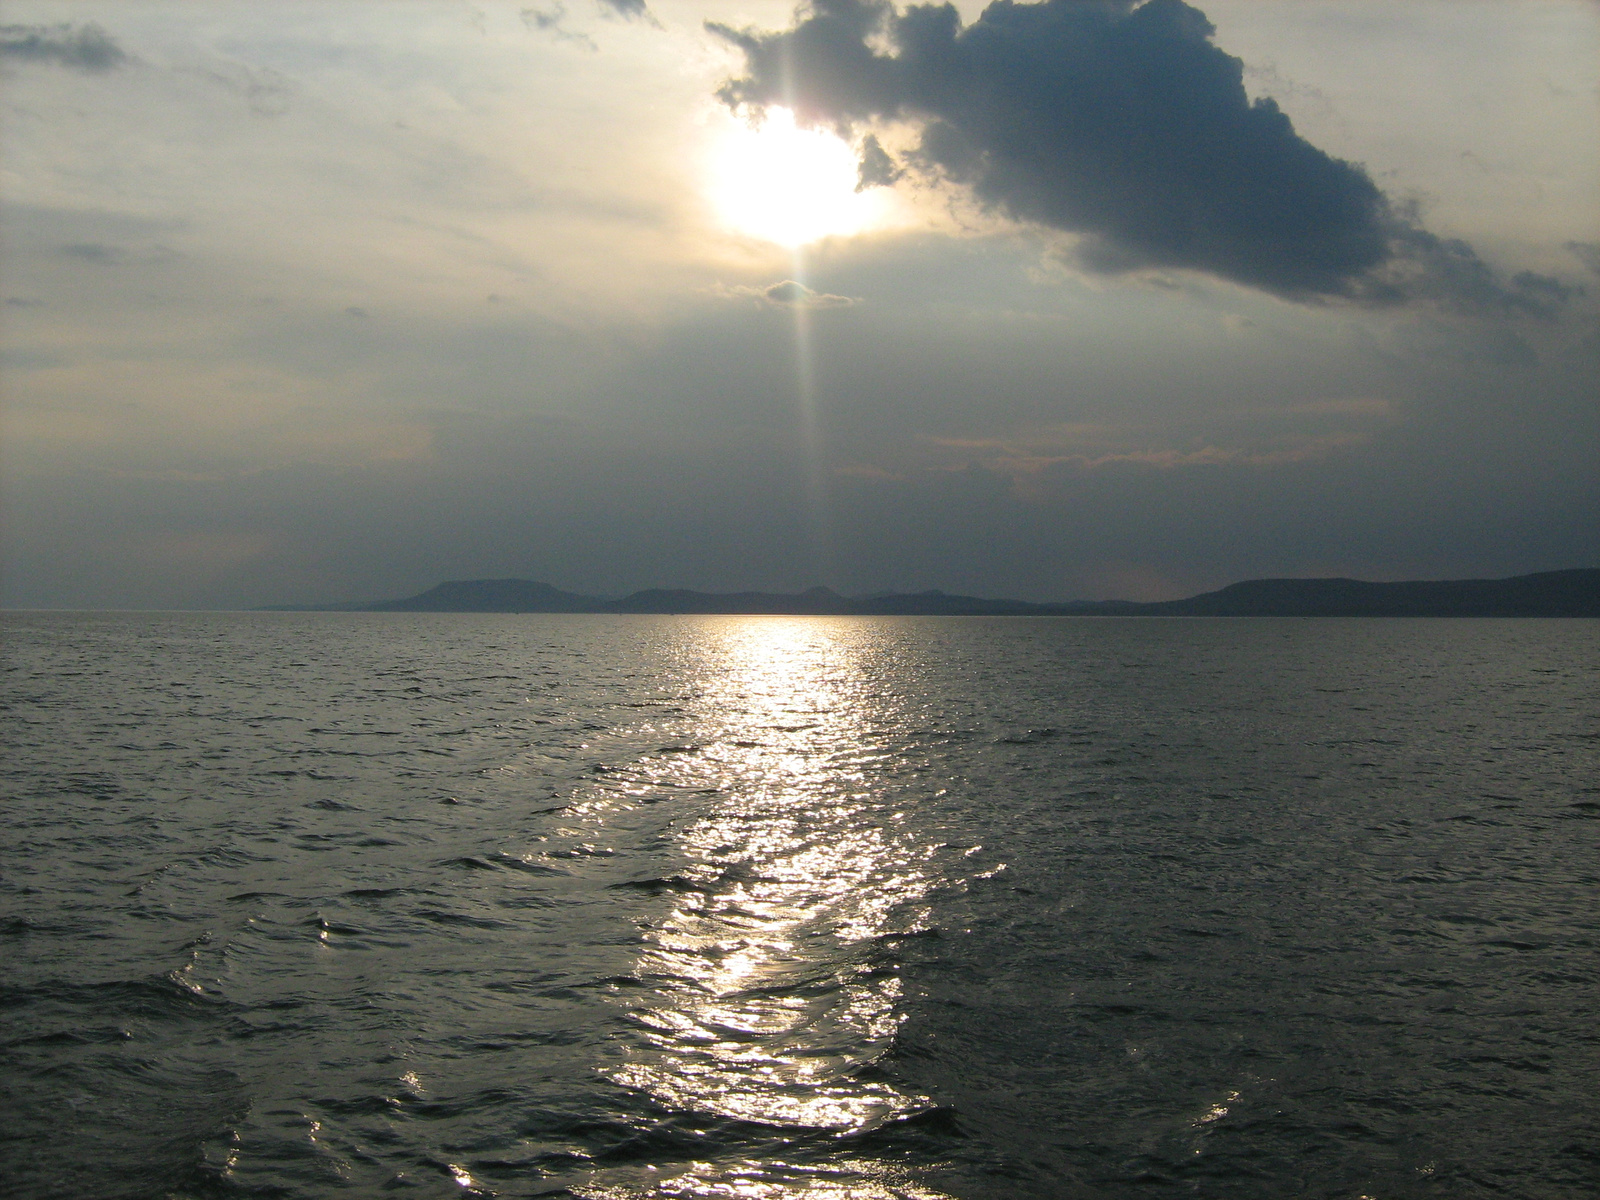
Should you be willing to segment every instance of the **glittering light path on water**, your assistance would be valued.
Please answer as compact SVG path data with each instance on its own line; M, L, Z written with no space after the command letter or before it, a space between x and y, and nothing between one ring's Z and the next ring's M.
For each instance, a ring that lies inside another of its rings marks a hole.
M717 789L719 801L676 835L684 869L658 885L673 905L652 928L636 974L650 989L631 1014L639 1036L634 1054L611 1078L667 1108L783 1130L853 1135L931 1108L932 1102L869 1076L894 1041L901 984L891 952L895 941L924 929L933 847L921 844L894 800L874 789L874 750L848 625L761 620L726 626L722 662L711 665L703 702L702 754L680 756L670 784ZM870 1159L852 1172L789 1171L783 1162L748 1163L738 1171L693 1167L652 1189L658 1195L933 1197ZM638 1195L628 1187L593 1195Z

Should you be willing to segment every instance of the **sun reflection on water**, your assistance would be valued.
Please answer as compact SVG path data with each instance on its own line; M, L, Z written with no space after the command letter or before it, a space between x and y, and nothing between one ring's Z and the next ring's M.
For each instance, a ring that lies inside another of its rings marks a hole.
M674 904L653 926L635 972L650 992L630 1015L638 1036L636 1051L612 1077L670 1109L777 1127L787 1134L857 1134L929 1108L931 1101L869 1076L891 1047L899 1022L895 940L924 928L932 848L919 843L876 781L875 698L862 660L867 627L861 623L762 618L727 622L720 657L706 672L701 701L701 755L672 769L718 789L718 799L677 833L681 873L669 882ZM847 1177L790 1177L771 1164L738 1176L691 1170L651 1189L658 1195L900 1197L934 1195L890 1178L881 1164L864 1163Z

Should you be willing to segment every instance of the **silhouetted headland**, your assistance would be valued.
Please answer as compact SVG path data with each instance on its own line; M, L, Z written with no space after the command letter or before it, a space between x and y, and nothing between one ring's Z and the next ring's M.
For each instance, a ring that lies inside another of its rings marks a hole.
M798 593L711 593L682 589L646 589L615 600L564 591L544 583L520 579L448 581L410 598L375 602L270 606L278 611L860 615L888 615L1422 617L1600 617L1600 567L1538 573L1507 578L1441 581L1373 582L1343 578L1250 580L1181 600L1161 602L1103 601L1034 602L952 595L937 591L846 597L822 586Z

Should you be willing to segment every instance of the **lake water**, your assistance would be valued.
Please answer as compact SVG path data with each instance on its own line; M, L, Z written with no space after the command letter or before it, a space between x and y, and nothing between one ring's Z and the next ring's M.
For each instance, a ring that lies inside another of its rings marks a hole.
M0 841L0 1177L10 1198L471 1196L907 1198L1591 1197L1600 1192L1600 621L743 618L353 614L12 614L5 617L4 836Z

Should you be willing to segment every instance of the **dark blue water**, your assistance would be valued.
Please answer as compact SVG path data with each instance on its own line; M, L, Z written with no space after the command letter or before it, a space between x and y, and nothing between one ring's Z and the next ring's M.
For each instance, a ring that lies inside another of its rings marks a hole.
M1600 623L1586 621L873 619L307 614L14 614L5 618L4 837L0 844L0 1178L7 1197L473 1196L922 1198L935 1197L1590 1197L1600 1193L1600 769Z

